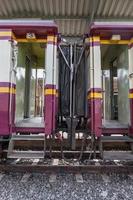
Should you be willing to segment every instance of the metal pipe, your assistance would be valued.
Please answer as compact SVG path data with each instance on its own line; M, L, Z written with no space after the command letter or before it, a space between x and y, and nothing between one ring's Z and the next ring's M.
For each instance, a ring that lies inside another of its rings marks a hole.
M92 46L90 50L91 52L91 58L90 59L92 60L92 64L91 62L92 66L90 66L90 74L92 81L91 85L93 85L90 87L94 89L95 87L94 72L94 50ZM93 132L91 129L91 135L95 135L94 134L93 130L94 132L95 121L94 116L95 112L94 108L95 110L95 105L93 100L91 107L93 115L92 117L91 115L92 121L92 126Z
M42 118L44 115L44 106L45 102L44 99L45 99L44 96L45 86L45 82L46 72L44 68L43 73L43 80L42 93Z
M17 56L18 50L15 43L11 42L11 46L12 50L11 55L12 59L11 63L10 76L10 84L11 82L10 86L10 90L9 103L9 121L10 129L10 133L12 133L12 94L11 90L13 89L13 75L15 80L16 79L16 75L17 61Z
M36 64L36 68L35 71L36 69L35 76L35 106L34 117L38 116L37 115L37 84L38 86L37 81L37 66Z
M73 53L72 49L73 51L73 47L74 46L70 45L70 67L71 71L70 76L70 117L72 117L73 113L72 114L72 109L73 95L73 89L72 84L73 86L73 66L72 57Z
M76 91L76 75L77 71L76 58L76 44L74 44L74 71L73 84L73 117L75 114L75 99L76 93L75 95Z
M114 78L113 73L113 63L110 63L110 100L111 114L111 120L114 120L114 89L113 86L114 88L113 80L113 76Z
M55 75L55 69L56 71L55 66L56 68L55 63L55 49L56 51L55 46L54 44L52 48L53 55L52 60L53 58L53 62L51 63L53 63L52 70L52 85L55 85L54 77ZM54 97L52 94L52 128L51 126L52 130L53 133L54 125L54 119L55 117L53 113L54 113L54 109L55 105ZM52 148L51 151L52 153ZM54 39L55 41L55 38Z

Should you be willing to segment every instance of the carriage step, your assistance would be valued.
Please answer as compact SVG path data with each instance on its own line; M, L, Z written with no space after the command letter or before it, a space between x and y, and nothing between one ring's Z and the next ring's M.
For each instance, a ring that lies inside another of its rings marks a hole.
M106 143L121 143L121 142L125 143L126 142L130 144L130 147L133 154L133 138L132 138L128 136L102 136L100 140L99 147L100 152L101 156L102 159L103 157L103 144Z
M11 140L22 140L35 141L33 140L40 141L44 141L44 135L12 135Z
M12 152L8 154L8 158L17 158L30 159L39 158L37 159L44 158L44 151L12 151Z
M20 150L16 149L15 148L15 141L25 141L24 143L26 146L26 142L31 141L32 141L32 143L36 142L37 141L44 141L45 144L45 136L43 135L21 135L13 134L10 139L8 149L7 158L30 158L28 159L33 158L44 158L44 153L43 149L39 151L26 151L19 149Z
M127 142L132 143L133 142L133 138L132 138L128 136L103 136L102 135L101 140L102 143L107 142Z

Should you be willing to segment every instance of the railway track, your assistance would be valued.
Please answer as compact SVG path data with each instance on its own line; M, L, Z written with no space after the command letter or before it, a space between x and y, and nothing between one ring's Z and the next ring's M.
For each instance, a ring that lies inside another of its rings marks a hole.
M46 160L40 159L9 159L5 160L1 160L0 165L0 172L25 172L30 173L34 172L43 173L58 173L62 172L75 173L108 173L112 172L123 173L132 173L133 171L133 160L102 160L98 159L86 160L79 161L75 159L69 159L66 161L62 159L44 159Z
M53 173L61 172L78 173L89 172L93 173L112 172L133 172L133 157L132 150L129 139L123 140L118 138L114 140L112 136L108 141L102 143L103 155L101 158L100 149L98 149L98 142L96 145L95 151L88 148L84 148L80 159L82 140L77 140L77 146L76 150L68 150L67 145L65 139L63 144L64 146L63 151L63 155L61 149L61 144L56 140L52 143L52 147L50 147L51 144L49 140L47 142L47 147L45 151L45 156L39 159L39 155L44 153L42 141L30 142L32 141L15 141L15 148L11 150L13 151L12 158L7 155L8 150L7 147L8 145L6 143L2 145L1 154L0 171L3 172L38 172ZM89 144L89 140L86 142ZM15 156L17 153L17 159Z

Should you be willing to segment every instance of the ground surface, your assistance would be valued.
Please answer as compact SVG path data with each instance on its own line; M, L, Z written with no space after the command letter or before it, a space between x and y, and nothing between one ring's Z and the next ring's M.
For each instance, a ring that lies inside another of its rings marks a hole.
M133 200L133 175L123 174L114 174L116 173L110 174L83 174L82 176L83 180L77 181L75 174L56 174L56 176L48 174L38 174L40 173L32 174L11 173L9 174L0 174L0 200L58 200L98 200Z

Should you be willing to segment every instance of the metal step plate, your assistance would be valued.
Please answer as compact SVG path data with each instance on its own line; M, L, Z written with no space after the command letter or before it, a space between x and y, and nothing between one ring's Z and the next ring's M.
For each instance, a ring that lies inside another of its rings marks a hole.
M102 136L101 138L101 142L133 142L133 138L131 138L127 136Z
M32 140L41 141L39 140L44 141L45 138L44 135L13 135L11 138L11 140L27 140L34 141Z
M38 159L40 158L44 158L44 152L42 151L12 151L9 155L8 153L8 158L25 158L29 159L34 158L38 158Z

